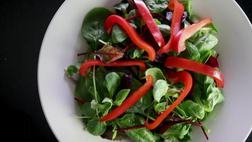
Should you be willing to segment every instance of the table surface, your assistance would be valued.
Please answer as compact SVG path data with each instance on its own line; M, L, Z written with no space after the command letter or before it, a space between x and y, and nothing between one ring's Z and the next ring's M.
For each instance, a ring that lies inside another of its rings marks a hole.
M42 141L53 142L57 141L50 129L43 114L39 99L37 81L37 67L38 57L42 40L48 25L53 16L59 7L65 0L45 0L41 1L35 0L27 0L23 1L17 0L0 1L0 22L1 32L0 63L1 70L0 81L0 86L1 90L0 99L0 107L2 115L1 116L1 127L4 132L3 134L8 140L18 138L27 141ZM237 0L251 21L252 21L252 0ZM252 142L252 135L251 135L246 142Z

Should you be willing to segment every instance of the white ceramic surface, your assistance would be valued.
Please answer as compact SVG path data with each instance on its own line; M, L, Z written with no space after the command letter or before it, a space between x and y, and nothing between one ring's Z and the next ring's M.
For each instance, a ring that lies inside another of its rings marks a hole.
M219 27L219 41L218 50L220 54L220 61L222 70L225 74L225 87L224 91L225 99L225 103L217 107L217 109L206 122L212 131L209 136L210 138L208 142L244 142L252 127L252 114L250 109L252 108L252 96L250 90L252 86L252 67L251 63L252 59L251 53L252 39L252 28L247 18L238 5L233 0L193 0L193 5L194 13L203 17L209 16L213 18L214 22ZM64 68L70 64L76 62L76 53L82 49L87 47L80 35L80 31L84 15L93 7L100 6L110 7L115 3L119 2L119 0L66 0L55 15L50 24L44 38L40 54L38 70L38 81L40 97L43 109L48 122L51 128L59 141L66 142L93 142L108 141L97 137L93 136L83 129L83 125L77 117L77 112L74 100L72 95L74 86L64 77ZM205 140L199 130L195 129L193 138L193 142L201 142Z

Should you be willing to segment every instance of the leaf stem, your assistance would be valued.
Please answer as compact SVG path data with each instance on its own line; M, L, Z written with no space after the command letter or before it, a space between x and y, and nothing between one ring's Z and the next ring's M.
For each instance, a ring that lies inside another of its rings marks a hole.
M95 100L98 104L97 88L96 87L96 73L95 66L93 66L93 79L94 93ZM96 115L99 116L98 114L98 110L96 107ZM93 58L96 59L96 57Z

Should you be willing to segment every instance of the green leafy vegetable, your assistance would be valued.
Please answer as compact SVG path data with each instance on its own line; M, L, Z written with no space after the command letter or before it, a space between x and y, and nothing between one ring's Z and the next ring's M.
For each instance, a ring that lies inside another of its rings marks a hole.
M91 101L93 98L91 94L89 93L87 84L88 80L86 80L86 78L81 76L77 82L74 93L74 97L75 96L79 98L84 99L86 101Z
M114 7L114 9L121 12L124 16L125 18L127 15L127 9L129 6L129 4L127 3L118 3L120 4L116 4Z
M90 11L89 12L85 17L83 22L82 27L81 33L84 39L90 44L92 49L94 50L98 48L99 44L99 40L101 40L105 41L109 39L109 37L104 29L104 25L103 24L107 17L112 14L110 11L105 8L99 7L100 8L95 8Z
M143 55L144 51L144 50L136 48L137 49L133 49L131 50L132 52L130 54L130 58L133 59L138 59Z
M116 98L114 102L114 104L118 106L122 104L122 102L126 99L130 92L130 89L123 89L121 90L117 93Z
M152 13L160 13L167 9L168 5L168 0L144 0L144 2L145 2L147 6L150 10Z
M201 57L201 55L198 49L195 45L190 42L186 42L186 51L188 52L183 52L180 56L191 59L195 61L200 61Z
M143 115L147 115L145 114L145 110L146 110L152 105L153 97L152 91L150 91L145 95L133 106L129 109L128 108L127 112L138 113Z
M112 98L112 97L115 93L115 92L119 86L120 85L121 77L115 72L110 72L112 73L108 73L105 78L106 82L106 86L110 95L110 98Z
M219 103L220 103L224 101L224 98L222 92L216 85L214 81L211 77L199 75L195 75L198 82L198 83L195 84L193 91L193 98L197 103L202 105L207 113L213 111L214 107Z
M160 79L166 80L166 79L162 71L158 68L150 68L146 70L145 75L146 76L150 75L154 78L154 82L155 82Z
M124 32L118 25L114 25L112 29L112 36L111 34L112 42L115 43L120 43L126 40L127 38L127 36Z
M190 100L188 100L184 101L184 102L180 104L180 106L187 115L188 116L190 116L194 118L195 119L203 119L205 115L205 112L204 107L201 106L201 105L194 102Z
M189 132L191 128L191 125L189 124L179 124L181 123L177 124L174 125L170 128L165 131L161 136L162 138L174 140L174 141L184 139L184 138Z
M96 114L95 109L92 109L91 107L91 103L89 102L88 102L84 103L84 104L80 106L81 114L86 117L91 118L93 118L95 115Z
M92 134L98 136L98 135L102 135L106 130L106 125L105 123L100 121L99 118L94 117L93 119L89 120L86 126L88 131Z
M166 80L157 80L155 84L154 83L153 93L154 99L156 102L160 102L161 98L166 95L167 92L169 87L168 88L168 84Z
M98 104L98 109L99 111L102 115L103 116L107 114L112 107L113 103L111 99L107 98L104 98L102 102L102 104Z
M160 113L164 111L169 107L167 103L165 102L160 102L162 103L157 103L154 107L155 112Z
M145 128L141 128L137 129L127 130L126 133L132 140L139 142L156 142L160 140L159 136L158 136L154 134L149 130ZM137 115L133 114L125 114L121 119L120 117L117 121L117 125L118 124L120 128L125 128L138 125L143 125L144 121L144 119Z

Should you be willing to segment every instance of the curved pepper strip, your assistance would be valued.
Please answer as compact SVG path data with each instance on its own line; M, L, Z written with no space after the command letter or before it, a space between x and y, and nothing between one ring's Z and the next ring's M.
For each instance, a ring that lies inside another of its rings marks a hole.
M181 29L173 39L172 43L171 47L172 45L172 50L175 51L179 53L185 50L186 49L185 42L188 39L201 29L203 27L211 23L212 23L212 22L211 18L208 18L204 19L197 23L191 25L182 30Z
M161 32L159 28L153 18L149 10L145 4L142 0L134 0L136 6L139 14L140 14L148 28L150 32L159 46L162 47L165 45L165 42Z
M144 71L146 70L146 66L144 62L142 61L127 60L123 61L116 61L109 63L105 63L99 60L89 60L85 62L81 65L81 66L79 71L80 75L85 76L89 68L91 68L93 66L97 66L114 67L119 67L134 66L138 66L140 67L140 71Z
M184 12L184 8L183 4L182 4L176 0L171 0L169 3L169 8L173 10L174 8L174 10L172 18L171 27L171 31L170 38L167 44L161 48L158 52L158 54L163 54L168 52L171 51L172 42L177 33L179 32L181 28L181 24L182 18Z
M156 54L154 48L143 40L140 37L132 26L123 18L117 15L110 15L106 20L104 24L105 29L110 33L114 24L118 24L127 34L134 43L135 44L140 48L144 50L148 53L149 59L149 60L154 61L156 56Z
M184 88L179 97L163 112L151 123L149 123L146 121L144 125L147 127L145 128L151 129L151 130L156 128L161 124L163 120L167 118L170 113L181 103L188 94L190 91L192 87L192 83L193 83L192 77L189 72L184 71L180 71L182 72L177 72L168 74L168 78L174 83L180 82L184 84Z
M223 88L224 86L224 74L223 74L216 68L211 67L211 66L199 63L188 59L172 56L168 57L167 58L165 64L166 67L173 68L171 67L179 68L183 68L183 69L191 71L202 74L212 77L215 80L218 87Z
M142 86L139 88L132 94L119 106L114 109L106 115L101 118L101 121L110 121L115 119L121 115L125 112L132 106L142 97L152 88L153 84L153 77L149 75L146 78L146 83Z

